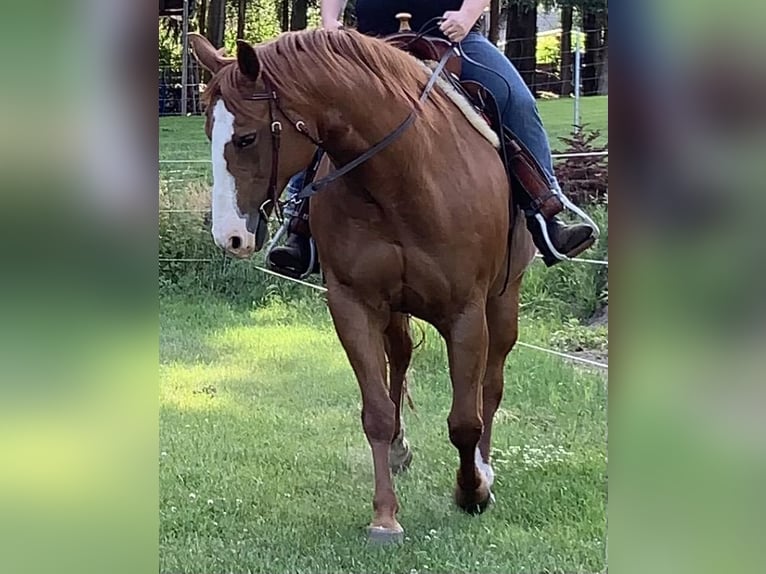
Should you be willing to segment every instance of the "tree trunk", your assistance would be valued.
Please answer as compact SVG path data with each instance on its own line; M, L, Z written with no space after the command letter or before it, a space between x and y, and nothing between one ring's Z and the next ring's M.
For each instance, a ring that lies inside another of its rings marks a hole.
M307 26L307 14L308 4L307 0L293 0L292 8L292 12L290 20L290 30L304 30Z
M608 10L604 15L604 20L603 27L604 25L601 64L601 69L599 85L599 94L605 95L608 94Z
M213 46L217 48L222 47L224 42L225 20L226 13L225 12L226 5L224 0L209 0L207 19L207 32L206 36Z
M583 62L582 76L583 96L595 95L598 91L598 84L600 73L600 62L602 50L602 34L601 19L598 13L591 8L585 7L583 10L583 30L585 34L585 52Z
M205 35L206 26L205 25L206 21L207 9L207 0L200 0L198 8L197 19L198 20L197 25L198 27L197 32L202 35Z
M561 20L562 30L560 44L561 49L560 72L561 84L560 91L560 95L565 96L569 96L572 92L572 38L573 8L570 6L561 8Z
M515 66L530 89L534 94L535 88L535 83L537 28L536 5L532 6L520 3L524 0L517 0L513 4L508 6L507 17L505 54Z
M605 52L601 64L601 72L599 82L599 86L598 93L601 95L608 95L608 54L609 53Z
M290 16L290 0L280 0L280 28L283 33L289 30Z
M247 0L238 0L237 30L236 39L244 39L245 35L246 18L247 8Z
M490 0L490 9L489 30L488 39L493 45L497 45L499 40L500 22L500 0Z

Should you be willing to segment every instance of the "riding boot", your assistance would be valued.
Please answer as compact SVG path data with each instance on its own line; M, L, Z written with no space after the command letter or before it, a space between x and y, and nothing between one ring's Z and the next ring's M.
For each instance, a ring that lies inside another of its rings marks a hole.
M308 269L311 258L310 238L297 234L289 234L283 246L276 247L269 253L269 262L276 270L285 272L289 275L303 275Z
M569 225L562 222L556 216L545 220L546 229L552 246L561 254L571 258L581 253L591 246L595 241L594 231L592 227L586 224L573 224ZM542 231L539 221L533 216L527 215L527 226L537 247L541 253L544 263L549 267L563 260L554 255L548 246Z
M506 139L505 147L512 174L525 194L518 200L527 217L527 227L547 266L551 266L563 260L574 257L594 244L597 234L595 227L585 223L565 224L555 216L565 208L560 191L552 189L546 178L529 152L512 139Z
M310 201L305 199L297 202L291 202L285 210L285 217L288 218L287 239L283 245L273 248L268 255L268 262L275 271L294 278L301 277L310 272L316 274L319 270L318 260L314 261L313 268L309 269L312 257L311 233L309 222Z

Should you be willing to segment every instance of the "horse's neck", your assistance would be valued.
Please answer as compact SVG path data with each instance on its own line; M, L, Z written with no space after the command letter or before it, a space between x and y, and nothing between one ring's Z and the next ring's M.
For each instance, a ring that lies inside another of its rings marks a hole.
M339 93L332 96L333 106L320 111L316 122L326 151L336 165L343 165L357 158L396 130L413 110L403 105L386 101L378 95ZM424 167L414 168L433 146L433 142L438 140L426 136L427 126L417 125L420 120L416 118L414 123L410 126L388 146L370 158L364 165L363 171L373 170L379 173L396 173L398 177L409 177L422 172ZM380 183L385 184L384 177L374 178ZM371 182L371 190L376 186Z

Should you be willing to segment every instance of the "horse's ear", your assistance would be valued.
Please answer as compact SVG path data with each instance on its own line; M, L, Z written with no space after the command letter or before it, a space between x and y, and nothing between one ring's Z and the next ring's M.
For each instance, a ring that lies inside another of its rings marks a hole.
M257 80L260 72L260 63L254 48L249 44L242 40L237 40L237 60L240 71L249 79L253 81Z
M218 72L225 65L233 61L232 59L223 57L222 51L216 50L212 44L202 35L195 33L191 33L188 35L190 46L191 46L195 57L203 67L207 69L214 74Z

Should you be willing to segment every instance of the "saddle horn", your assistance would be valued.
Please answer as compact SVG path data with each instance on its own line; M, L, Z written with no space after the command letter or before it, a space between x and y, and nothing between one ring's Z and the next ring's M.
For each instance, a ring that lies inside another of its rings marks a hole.
M412 14L407 12L400 12L395 15L395 18L399 20L400 24L399 33L408 32L412 30L409 23L411 18L412 18Z

